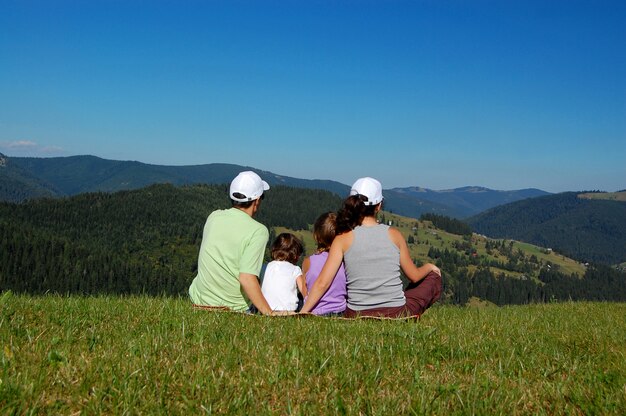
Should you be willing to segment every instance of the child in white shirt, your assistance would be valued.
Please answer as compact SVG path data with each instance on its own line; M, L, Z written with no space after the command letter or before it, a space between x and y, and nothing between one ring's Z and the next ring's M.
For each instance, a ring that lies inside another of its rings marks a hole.
M289 233L281 233L272 244L271 251L272 261L267 266L264 275L262 286L262 292L273 311L296 311L298 307L298 295L298 289L304 298L307 294L306 282L301 269L297 264L298 260L303 252L303 248L302 244L297 237Z

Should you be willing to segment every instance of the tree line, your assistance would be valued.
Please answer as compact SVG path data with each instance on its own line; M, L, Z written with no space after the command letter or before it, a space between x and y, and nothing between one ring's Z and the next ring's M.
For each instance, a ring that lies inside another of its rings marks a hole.
M420 220L425 221L430 221L436 227L443 230L453 234L462 235L472 235L472 230L470 226L462 221L446 216L430 213L425 213L420 216Z
M588 267L583 278L576 275L569 275L546 268L541 270L538 282L528 277L516 278L507 277L503 273L497 274L486 267L480 267L472 273L467 269L461 269L449 275L442 281L448 302L458 304L466 304L470 297L475 297L492 302L497 305L540 303L556 301L605 301L622 302L626 301L626 275L616 269L605 265L598 264Z

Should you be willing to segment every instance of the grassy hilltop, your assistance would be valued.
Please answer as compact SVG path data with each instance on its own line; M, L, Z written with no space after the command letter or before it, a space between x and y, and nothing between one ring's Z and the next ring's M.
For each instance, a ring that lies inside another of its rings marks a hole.
M586 199L607 200L620 201L626 201L626 191L620 191L618 192L600 192L584 193L579 195L578 194L579 198Z
M337 414L500 414L523 415L548 414L626 414L626 333L626 304L598 303L570 303L488 308L433 307L418 321L351 321L338 319L246 316L242 314L193 311L187 299L138 297L34 297L5 294L0 298L0 414Z

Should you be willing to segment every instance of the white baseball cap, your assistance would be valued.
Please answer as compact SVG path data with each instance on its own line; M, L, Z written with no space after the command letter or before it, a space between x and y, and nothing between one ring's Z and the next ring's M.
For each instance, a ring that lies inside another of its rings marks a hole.
M350 195L363 195L369 200L365 202L365 205L375 205L382 202L383 198L382 191L382 187L381 183L377 180L373 178L369 177L364 177L358 179L352 186L350 193Z
M255 200L262 196L263 192L271 189L267 182L263 181L259 175L251 171L245 171L239 173L233 180L230 185L230 198L235 201L240 202L246 202ZM240 194L238 198L234 196L235 193Z

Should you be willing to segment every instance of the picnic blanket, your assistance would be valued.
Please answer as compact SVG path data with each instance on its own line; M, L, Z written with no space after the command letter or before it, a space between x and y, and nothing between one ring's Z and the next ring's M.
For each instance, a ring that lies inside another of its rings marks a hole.
M356 320L382 320L405 321L420 321L420 315L414 315L402 317L369 316L361 315L353 318L337 317L326 317L317 315L310 313L296 313L286 312L273 315L271 317L284 318L296 318L305 319L309 318L318 319L330 319L351 321ZM251 314L243 312L238 312L224 306L206 306L193 304L193 309L197 310L220 313L228 313L243 314L249 316L255 316L259 317L264 315L258 314Z

